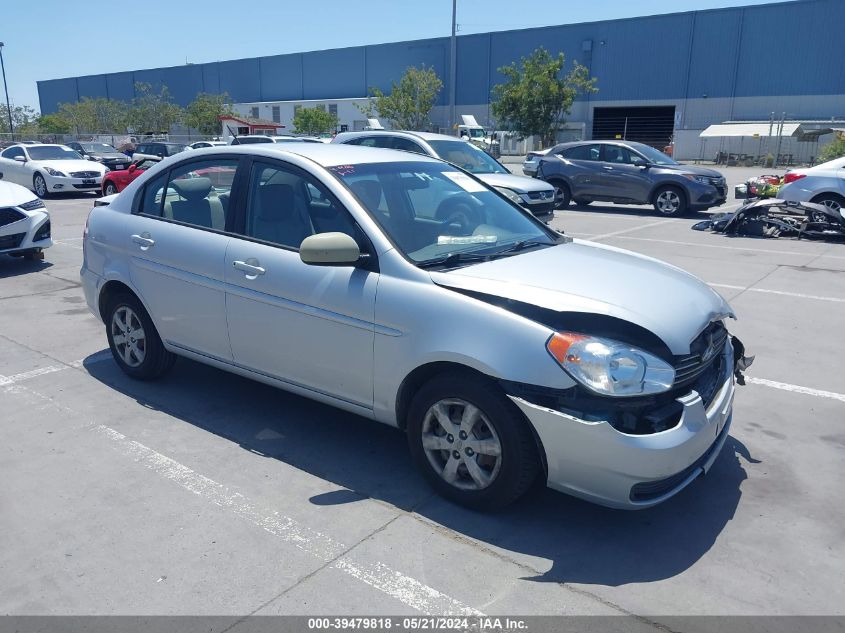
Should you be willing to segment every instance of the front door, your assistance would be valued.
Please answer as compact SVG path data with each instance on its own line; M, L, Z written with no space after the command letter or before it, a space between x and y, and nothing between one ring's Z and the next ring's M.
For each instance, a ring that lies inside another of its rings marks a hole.
M611 144L602 145L602 187L606 196L635 200L641 202L648 202L652 184L648 176L647 168L634 165L634 157L642 158L625 147Z
M229 200L239 160L234 157L191 161L159 175L145 186L140 206L127 223L126 247L130 255L130 273L132 281L153 317L162 339L171 345L216 359L230 362L232 358L226 323L224 272L226 250L231 239L225 232L230 218Z
M303 238L316 233L339 231L353 236L365 249L366 239L349 214L320 182L284 161L254 162L251 166L244 213L237 226L243 239L233 238L227 252L225 265L226 301L230 339L235 363L248 369L365 407L373 407L373 379L374 308L378 273L362 267L342 266L312 266L301 262L298 251Z
M32 181L25 182L24 174L28 172L24 166L25 163L15 160L15 157L21 157L26 158L25 151L21 148L16 146L12 146L0 153L0 172L3 173L3 180L9 182L25 186L32 190Z

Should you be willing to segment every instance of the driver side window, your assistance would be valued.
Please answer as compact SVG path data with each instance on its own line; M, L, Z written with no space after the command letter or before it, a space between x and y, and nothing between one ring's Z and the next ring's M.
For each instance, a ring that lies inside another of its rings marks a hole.
M1 155L5 158L14 160L14 158L19 156L21 157L25 157L24 151L19 147L10 147L4 151Z

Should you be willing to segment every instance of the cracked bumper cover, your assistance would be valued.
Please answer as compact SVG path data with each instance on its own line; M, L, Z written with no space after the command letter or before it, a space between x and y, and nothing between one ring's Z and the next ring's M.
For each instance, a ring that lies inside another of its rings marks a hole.
M531 422L545 450L548 472L547 485L552 488L606 506L625 509L639 509L654 506L672 497L709 469L717 457L728 434L735 388L733 347L728 340L723 351L726 362L720 385L707 409L698 393L694 390L678 399L683 408L680 420L675 427L661 432L645 435L631 435L620 432L604 421L588 421L532 403L520 397L509 396ZM638 494L637 490L651 490L652 494Z

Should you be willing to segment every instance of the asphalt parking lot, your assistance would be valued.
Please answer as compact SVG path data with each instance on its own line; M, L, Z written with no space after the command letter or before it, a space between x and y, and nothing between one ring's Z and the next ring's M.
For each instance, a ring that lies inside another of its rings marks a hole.
M841 490L845 475L845 388L841 379L845 346L845 245L805 241L732 238L689 230L696 218L666 219L643 207L600 206L557 212L551 224L572 235L644 253L690 270L728 298L740 319L731 327L756 357L747 386L738 390L731 436L710 474L658 508L634 513L604 509L539 487L505 512L488 515L463 510L435 496L412 465L400 431L183 359L163 382L139 383L126 378L109 358L103 325L88 312L79 283L82 229L93 197L48 199L56 243L39 263L0 257L0 527L0 614L473 614L639 614L644 625L662 629L661 616L707 614L842 614L845 603L845 514ZM731 187L759 170L724 169Z

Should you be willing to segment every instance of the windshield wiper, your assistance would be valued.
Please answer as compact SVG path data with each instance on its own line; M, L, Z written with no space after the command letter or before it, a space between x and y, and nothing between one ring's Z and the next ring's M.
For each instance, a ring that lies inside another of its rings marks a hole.
M490 257L489 253L485 255L461 252L453 252L441 257L427 260L417 263L418 267L423 268L440 267L438 266L448 267L457 264L475 262L488 261Z
M518 241L492 254L493 256L497 256L501 254L516 252L529 248L540 246L553 246L556 244L539 240L530 239Z

